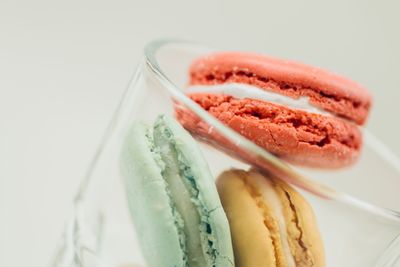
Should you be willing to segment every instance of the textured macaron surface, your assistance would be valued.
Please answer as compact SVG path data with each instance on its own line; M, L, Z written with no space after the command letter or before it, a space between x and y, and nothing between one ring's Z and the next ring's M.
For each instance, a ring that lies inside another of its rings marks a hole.
M289 161L315 167L327 167L334 168L349 165L357 159L362 143L362 136L357 126L340 119L316 114L310 114L304 111L295 110L271 103L252 99L238 99L225 95L203 94L191 94L191 98L211 114L222 122L247 138L254 141L258 145L277 155ZM180 119L181 123L189 129L195 128L195 125L191 125L192 119L188 121L182 113Z
M151 267L166 266L233 266L233 255L229 227L225 214L222 208L214 182L207 164L192 137L175 121L168 117L160 116L152 128L142 123L134 123L129 132L123 146L121 160L121 170L126 182L128 201L136 230L147 264Z
M308 266L321 267L325 266L323 245L312 209L306 201L295 190L279 181L269 179L265 176L254 170L248 172L240 170L230 170L221 174L217 182L217 187L230 224L235 255L235 267L256 267L260 266L269 267L284 267Z
M362 124L366 121L372 101L372 97L366 89L357 83L327 71L303 64L291 61L278 59L258 54L238 52L221 52L202 57L192 63L190 70L190 85L199 85L229 83L242 83L254 85L262 89L274 92L296 98L304 96L309 98L310 103L323 109L355 122L358 124Z
M275 155L292 163L309 167L326 168L341 168L354 164L359 157L362 146L362 136L359 126L366 121L372 101L371 97L367 90L360 85L350 80L323 70L295 62L277 59L261 55L237 52L222 52L204 56L194 61L189 69L190 75L189 85L186 92L189 97L216 118L242 135ZM194 116L177 110L177 117L184 127L201 137L208 138L207 134L199 131L190 118Z

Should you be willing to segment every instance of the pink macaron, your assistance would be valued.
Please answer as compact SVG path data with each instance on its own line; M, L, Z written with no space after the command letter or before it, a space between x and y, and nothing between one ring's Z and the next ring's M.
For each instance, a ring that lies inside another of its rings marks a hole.
M372 97L366 89L357 83L324 70L299 63L251 53L233 52L222 52L201 57L193 62L190 68L190 81L186 92L191 98L212 115L253 142L274 154L292 163L311 167L330 168L338 168L351 165L358 159L362 146L362 135L359 127L366 122L372 102ZM207 132L199 130L190 114L180 111L177 115L182 124L193 133L207 137Z

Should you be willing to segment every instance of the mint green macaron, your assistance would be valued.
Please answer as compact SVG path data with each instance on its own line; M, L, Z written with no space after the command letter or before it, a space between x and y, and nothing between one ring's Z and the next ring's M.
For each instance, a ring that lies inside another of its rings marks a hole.
M140 244L145 258L149 267L177 267L234 266L233 253L229 225L220 201L211 172L196 143L190 135L172 118L165 116L159 116L152 128L140 122L133 124L123 145L121 161L121 168L126 184L129 205Z

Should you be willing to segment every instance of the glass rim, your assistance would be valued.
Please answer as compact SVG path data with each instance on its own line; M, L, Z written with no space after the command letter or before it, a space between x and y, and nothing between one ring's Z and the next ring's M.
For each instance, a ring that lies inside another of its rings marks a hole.
M234 140L237 145L265 160L275 168L277 168L282 174L287 175L286 179L283 177L278 177L312 194L324 199L343 203L395 222L400 224L400 211L384 208L370 203L353 196L347 193L341 192L321 183L309 179L292 168L288 163L284 162L268 151L262 148L225 125L205 111L180 90L178 86L165 74L159 63L156 55L159 50L167 45L184 45L196 47L206 50L214 51L216 50L200 43L177 39L157 39L145 44L144 53L145 60L144 65L148 67L149 71L154 74L157 80L168 92L168 93L196 115L230 140ZM375 152L384 157L387 162L397 170L400 170L400 162L394 154L369 132L365 128L363 131L368 139L374 141L370 143ZM393 159L395 160L387 160L388 157Z

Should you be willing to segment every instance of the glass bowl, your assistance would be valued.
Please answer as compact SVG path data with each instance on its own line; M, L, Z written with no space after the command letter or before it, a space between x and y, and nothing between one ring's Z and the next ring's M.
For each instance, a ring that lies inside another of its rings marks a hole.
M174 114L176 107L190 110L216 137L199 143L215 177L222 171L234 167L247 169L251 164L263 169L292 184L310 203L314 209L325 246L327 266L355 267L378 266L400 266L400 193L400 161L387 147L369 132L364 130L365 145L360 161L353 167L339 171L314 170L294 167L282 161L225 126L208 114L187 97L182 91L187 83L188 68L193 59L214 50L202 45L182 41L160 40L149 43L145 48L144 56L130 82L107 130L90 164L74 201L70 216L51 264L58 267L75 266L146 266L137 241L127 205L123 180L120 176L120 164L119 160L122 143L131 122L139 120L151 124L159 114ZM234 149L222 150L216 141L223 140L229 143Z

